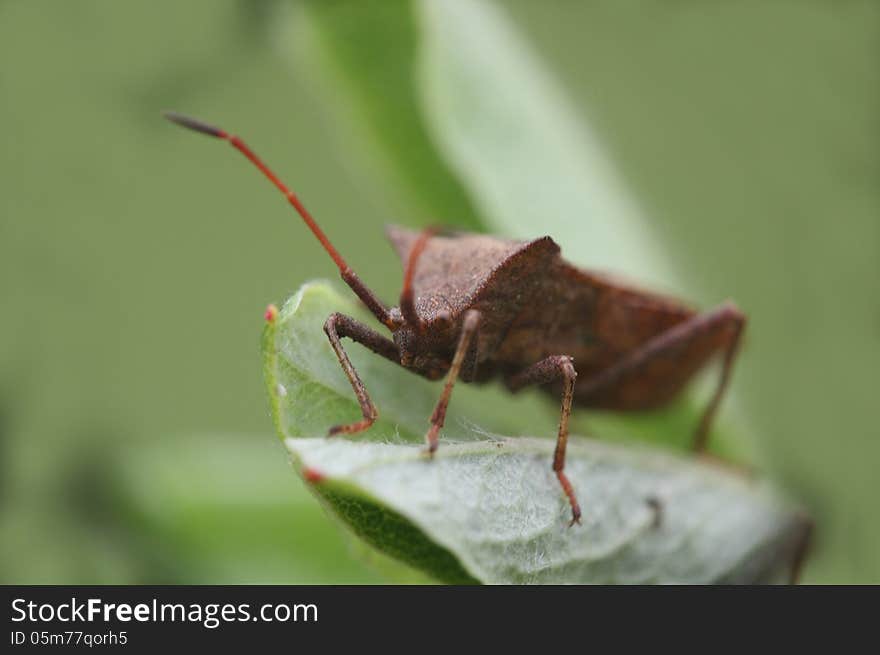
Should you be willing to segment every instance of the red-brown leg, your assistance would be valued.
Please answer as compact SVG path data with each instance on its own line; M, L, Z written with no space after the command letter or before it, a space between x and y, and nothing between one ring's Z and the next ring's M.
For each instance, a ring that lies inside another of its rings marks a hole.
M572 486L564 472L565 458L568 435L568 425L573 397L575 380L577 375L570 356L550 356L508 379L507 384L512 391L516 391L528 385L552 383L562 378L564 382L561 411L557 440L553 463L553 469L565 494L570 502L572 513L572 519L568 526L580 523L581 511Z
M722 399L729 384L734 362L739 350L742 332L745 325L745 317L734 305L724 305L719 313L721 322L731 327L732 334L725 348L723 362L718 384L702 416L694 437L692 447L694 451L699 453L704 452L707 446L710 427Z
M438 446L439 432L443 425L452 390L473 337L477 331L479 325L480 315L479 311L471 309L465 314L461 333L455 354L447 376L443 391L430 419L431 425L426 435L429 454L433 455Z
M355 392L363 414L363 420L349 424L333 426L329 431L329 436L341 433L353 434L369 428L378 416L378 412L369 397L364 385L350 361L341 343L341 338L346 337L365 346L372 351L398 364L399 358L397 349L393 342L352 318L342 314L335 313L330 315L324 325L324 329L341 365Z
M789 584L795 585L799 583L803 567L812 544L812 538L814 527L813 521L807 515L801 517L802 523L800 534L798 536L793 555L789 578Z
M745 324L745 316L733 303L725 303L716 309L693 317L671 328L627 355L620 361L578 385L578 400L588 406L620 410L646 409L664 404L702 367L713 354L723 350L724 355L719 382L703 413L694 435L693 448L697 453L705 450L710 427L719 404L727 388Z

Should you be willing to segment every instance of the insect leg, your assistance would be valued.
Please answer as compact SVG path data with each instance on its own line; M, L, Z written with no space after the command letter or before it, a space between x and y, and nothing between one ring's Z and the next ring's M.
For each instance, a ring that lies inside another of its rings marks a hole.
M480 317L480 311L472 309L465 314L461 333L455 354L449 370L442 394L430 418L431 426L426 435L428 446L428 452L432 455L437 450L438 444L439 432L443 425L452 390L465 357L469 349L473 337L478 329Z
M793 554L788 583L794 585L799 583L800 577L806 558L809 553L812 543L813 532L815 527L812 520L804 514L801 518L801 529L796 542Z
M353 434L369 428L378 416L378 412L369 397L363 383L359 377L341 343L341 338L346 337L365 346L373 352L399 364L399 357L397 349L393 342L352 318L339 313L334 313L329 316L324 325L324 330L356 395L363 414L363 420L350 424L333 426L329 431L329 436L341 433Z
M611 409L646 409L664 404L715 353L722 350L724 354L719 382L703 413L694 435L693 448L696 452L704 452L713 417L727 388L745 324L746 318L735 305L728 302L711 311L694 316L655 337L639 348L624 356L622 360L582 382L578 389L578 400L586 405Z
M565 494L569 501L572 511L572 519L569 525L580 523L581 511L572 486L564 472L565 458L568 435L568 425L573 397L575 380L577 375L570 356L549 356L508 379L507 384L511 391L516 391L526 386L536 384L545 384L556 381L562 378L564 382L562 400L561 413L556 446L553 463L553 469Z
M730 328L732 334L725 347L723 362L718 384L701 418L700 423L694 436L692 447L695 452L703 452L707 447L709 431L714 416L728 386L734 362L739 349L743 329L745 325L745 317L738 308L731 304L725 304L718 310L717 319L723 326Z

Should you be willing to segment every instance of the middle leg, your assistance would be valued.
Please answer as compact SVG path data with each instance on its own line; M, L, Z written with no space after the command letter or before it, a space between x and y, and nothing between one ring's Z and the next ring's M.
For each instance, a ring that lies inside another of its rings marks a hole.
M448 372L443 391L430 419L431 426L426 435L428 446L428 452L432 457L438 446L439 432L443 425L452 390L472 340L479 326L480 312L472 309L465 314L461 333L454 357Z
M564 472L565 458L568 435L568 425L573 397L575 380L577 376L571 357L558 355L548 357L509 378L507 384L511 391L516 391L528 385L551 383L562 378L564 382L561 413L553 464L553 469L563 490L569 501L572 511L572 519L568 526L580 523L581 511L573 487Z

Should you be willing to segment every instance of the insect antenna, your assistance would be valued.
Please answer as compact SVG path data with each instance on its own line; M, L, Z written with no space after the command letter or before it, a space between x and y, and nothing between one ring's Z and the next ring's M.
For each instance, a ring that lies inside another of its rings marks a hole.
M401 313L408 324L415 327L421 332L424 326L417 314L415 308L413 281L417 261L426 247L427 243L439 230L435 227L428 227L423 230L411 248L405 268L403 286L400 298L400 307Z
M289 189L275 174L240 138L225 131L196 119L173 112L163 112L164 117L176 124L194 131L227 141L257 167L278 189L288 200L336 264L344 281L365 304L378 320L390 328L394 327L387 308L359 278L336 249L294 192Z

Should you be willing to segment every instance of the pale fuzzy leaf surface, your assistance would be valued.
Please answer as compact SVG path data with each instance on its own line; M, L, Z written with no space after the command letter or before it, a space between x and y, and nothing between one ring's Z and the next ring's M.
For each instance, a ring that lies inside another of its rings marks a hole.
M434 462L425 458L421 439L441 385L425 381L347 342L348 350L383 418L363 437L325 439L328 426L359 418L358 405L320 326L333 310L363 317L363 311L324 282L306 284L267 326L263 343L266 378L277 428L298 468L315 492L341 521L372 545L446 582L525 583L700 583L775 580L789 565L805 528L797 511L766 488L714 465L702 464L655 449L572 438L566 467L584 508L583 525L568 529L569 507L551 470L553 439L500 438L475 425L474 420L491 420L478 405L460 401L457 387L449 420ZM511 415L525 411L510 400Z

